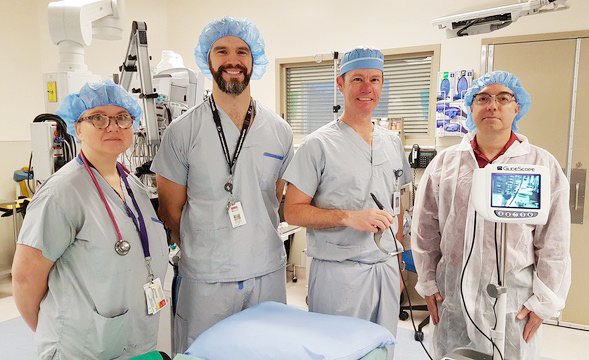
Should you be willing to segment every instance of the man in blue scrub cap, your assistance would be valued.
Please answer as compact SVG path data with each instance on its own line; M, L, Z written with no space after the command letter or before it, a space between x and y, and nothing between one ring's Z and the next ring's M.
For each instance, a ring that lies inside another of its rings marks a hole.
M309 255L313 257L310 273L308 302L310 311L331 314L353 316L381 324L395 335L399 313L400 283L398 257L379 250L374 237L382 234L381 245L388 251L402 250L402 246L393 237L391 229L397 229L395 237L402 238L402 211L393 207L394 194L399 192L400 187L410 182L410 169L404 154L402 143L396 134L372 123L371 117L379 101L383 85L383 71L384 57L380 50L363 45L344 53L336 82L344 98L344 111L340 118L325 125L305 138L283 177L289 183L285 207L285 217L288 223L307 227ZM373 193L385 209L380 210L370 194ZM392 359L394 347L388 348L388 357Z
M417 292L426 299L434 328L432 334L432 346L436 360L459 346L473 347L482 352L492 354L492 344L474 326L465 314L465 306L476 325L487 335L496 322L494 310L495 300L487 294L486 287L497 280L495 249L495 224L475 215L470 193L473 171L489 164L531 164L548 166L551 174L550 213L548 223L541 226L514 224L508 225L506 277L505 284L508 289L506 326L505 359L538 359L542 320L559 315L564 306L571 282L569 185L557 160L547 151L531 144L525 136L517 133L517 122L530 109L531 99L519 80L513 74L503 71L493 71L476 80L466 94L465 100L469 110L467 125L472 131L463 138L462 142L439 153L429 165L421 179L416 196L412 225L412 250L418 274ZM472 253L464 274L464 285L461 291L461 281L466 253Z
M277 230L279 222L278 210L284 189L281 177L293 154L293 138L290 126L281 118L250 95L250 79L260 79L268 63L265 53L264 42L257 28L250 20L225 17L207 25L202 32L195 50L196 61L203 73L213 81L212 96L199 106L191 109L167 128L152 167L157 176L160 205L159 213L174 240L182 250L179 265L180 284L177 295L178 303L175 319L175 352L184 352L198 335L219 321L235 313L264 301L286 302L285 270L286 258L284 246Z

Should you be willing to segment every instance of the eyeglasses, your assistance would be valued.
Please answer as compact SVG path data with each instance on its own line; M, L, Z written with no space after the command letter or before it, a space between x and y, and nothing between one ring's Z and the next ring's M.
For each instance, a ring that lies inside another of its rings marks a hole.
M104 129L108 127L111 123L111 119L114 119L118 127L122 129L126 129L130 128L133 124L134 119L131 115L126 113L120 114L113 116L109 116L105 114L98 113L83 117L78 120L80 121L87 121L91 122L93 126L99 129Z
M500 92L499 94L493 95L486 93L480 93L475 95L474 100L475 104L483 106L484 105L488 105L494 97L498 104L502 105L506 105L515 100L515 96L508 92Z

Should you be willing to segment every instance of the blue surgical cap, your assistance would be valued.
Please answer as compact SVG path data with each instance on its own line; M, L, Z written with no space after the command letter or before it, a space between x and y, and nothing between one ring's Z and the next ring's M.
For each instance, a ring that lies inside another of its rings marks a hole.
M74 93L66 96L56 112L67 124L67 133L77 138L75 131L75 124L84 112L99 106L110 105L118 106L127 110L134 119L134 128L138 129L141 115L141 108L137 100L121 86L116 84L111 80L106 80L95 83L86 83L78 93Z
M208 79L212 80L212 75L210 71L208 62L210 49L215 42L221 38L227 36L234 36L240 38L249 46L253 60L253 66L251 79L256 80L261 79L269 62L265 55L265 46L264 41L258 29L249 19L245 18L241 19L226 16L221 19L210 22L203 30L199 38L199 40L195 48L195 54L196 62L203 73Z
M351 70L358 69L375 69L383 71L384 69L384 56L380 50L376 48L367 46L359 46L345 52L342 58L339 75L341 76Z
M512 131L517 131L518 127L516 124L518 120L522 117L529 111L531 104L531 98L528 92L523 87L519 79L514 75L505 71L493 71L486 74L474 81L472 86L467 91L465 95L465 103L467 106L468 119L467 117L466 127L471 130L475 130L476 127L472 118L471 107L474 97L479 91L487 86L494 84L500 84L505 86L511 90L515 96L516 101L520 106L519 112L515 117L512 126Z

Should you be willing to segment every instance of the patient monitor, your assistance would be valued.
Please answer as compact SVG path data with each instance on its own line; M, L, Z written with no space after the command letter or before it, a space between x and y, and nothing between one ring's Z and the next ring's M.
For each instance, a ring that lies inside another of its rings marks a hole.
M437 25L439 29L446 29L446 34L448 38L487 33L500 29L509 25L514 22L519 18L526 15L532 15L544 12L556 10L562 10L568 8L566 4L566 0L532 0L515 2L517 0L502 0L489 4L483 8L479 7L464 9L458 13L438 18L432 20L432 25Z
M472 194L475 210L487 220L500 223L546 224L550 203L550 175L547 167L538 165L494 164L490 164L482 169L476 169L473 176Z

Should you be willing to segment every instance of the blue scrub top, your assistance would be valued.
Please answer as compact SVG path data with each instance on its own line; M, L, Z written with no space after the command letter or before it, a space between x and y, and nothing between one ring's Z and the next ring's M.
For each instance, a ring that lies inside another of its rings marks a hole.
M156 349L159 315L148 315L143 287L149 280L142 247L137 230L126 211L122 200L96 170L92 169L111 209L124 239L131 244L130 252L124 256L117 255L113 247L118 238L112 222L92 180L77 157L50 177L37 192L29 206L19 236L18 243L39 249L47 259L55 263L49 273L47 294L41 302L35 344L40 358L128 358ZM144 218L147 230L153 274L163 281L167 267L168 249L165 231L155 212L146 192L137 178L129 174L128 181ZM125 191L125 198L133 212L137 215L129 194Z
M396 134L379 126L374 126L372 146L367 143L350 127L339 119L327 124L306 137L297 151L283 178L313 199L311 205L324 209L359 210L377 207L370 195L373 192L388 211L392 211L392 197L394 192L411 181L410 168L404 153L402 143ZM325 229L307 229L309 256L319 259L335 261L352 260L367 263L386 261L390 256L383 253L375 246L373 233L360 231L347 227L338 227ZM396 249L391 233L388 231L383 233L381 244L385 249ZM404 172L397 182L393 172L401 168ZM398 242L399 250L403 247Z
M206 282L218 282L239 281L268 274L285 266L286 256L283 243L277 230L279 220L278 213L279 204L276 195L276 182L280 179L293 155L293 140L292 131L288 123L257 101L254 101L255 114L234 169L233 182L233 194L242 204L247 224L237 228L232 227L227 210L227 205L230 194L223 188L229 177L229 170L216 129L210 104L206 101L173 121L166 130L161 145L152 165L152 171L176 183L187 187L187 200L182 212L180 231L182 256L179 265L182 276ZM219 107L219 114L229 150L232 158L240 132L228 115Z

